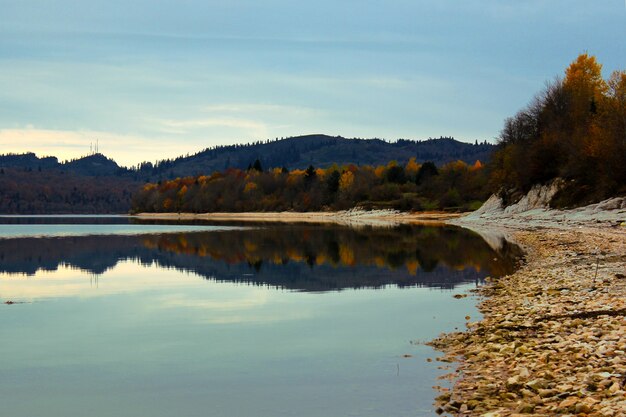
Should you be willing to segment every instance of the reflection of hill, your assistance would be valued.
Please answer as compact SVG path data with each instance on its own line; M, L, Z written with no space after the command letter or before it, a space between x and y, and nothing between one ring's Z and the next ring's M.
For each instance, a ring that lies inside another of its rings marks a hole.
M45 238L26 238L0 239L0 272L17 273L32 275L39 270L54 271L61 265L66 265L84 270L96 274L100 274L113 267L121 260L130 259L137 259L145 253L146 258L150 251L143 247L141 240L134 236L92 236Z
M446 227L439 228L404 226L392 229L369 228L357 229L327 225L297 225L225 231L132 236L96 236L53 238L27 238L0 240L0 272L34 274L38 269L53 270L62 264L99 274L123 260L136 260L143 264L155 263L159 266L194 272L208 279L264 285L303 291L318 291L368 287L376 288L386 285L452 287L459 283L477 281L488 275L496 276L511 272L513 265L511 259L506 255L496 253L478 236L462 229Z

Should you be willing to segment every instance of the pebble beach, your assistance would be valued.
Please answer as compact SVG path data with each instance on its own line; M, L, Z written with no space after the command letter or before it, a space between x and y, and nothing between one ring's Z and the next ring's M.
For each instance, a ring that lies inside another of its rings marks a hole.
M518 224L508 235L526 250L526 257L518 272L492 281L475 291L480 300L479 308L483 316L479 322L468 321L466 331L442 335L430 344L444 353L438 360L453 364L454 372L446 377L455 381L451 390L443 389L437 400L437 412L444 415L493 417L530 415L543 416L575 415L626 417L626 227L614 224L610 226L525 227Z

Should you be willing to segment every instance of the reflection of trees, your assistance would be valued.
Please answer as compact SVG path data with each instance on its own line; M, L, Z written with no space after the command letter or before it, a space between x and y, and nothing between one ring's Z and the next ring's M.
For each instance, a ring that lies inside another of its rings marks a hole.
M496 276L510 273L513 269L512 256L494 253L479 236L466 230L449 227L426 227L404 226L393 228L364 228L356 229L331 225L316 226L282 226L215 233L197 233L193 234L146 236L143 241L146 247L177 253L211 258L233 264L245 262L259 270L263 263L283 265L289 262L302 262L311 266L322 265L337 267L372 266L394 270L404 268L409 274L415 274L418 267L427 272L432 271L440 264L450 269L461 270L469 268Z
M425 252L417 248L415 254L415 256L418 263L424 271L429 272L435 269L439 261L435 258L430 257L429 253L422 253Z
M478 280L488 275L497 276L512 271L513 264L509 255L518 253L516 247L508 245L499 253L494 252L479 236L465 230L449 227L425 227L405 226L391 229L377 228L354 229L329 225L283 225L235 230L136 236L93 236L50 238L24 238L0 240L0 272L33 274L38 270L55 270L60 265L66 265L99 274L114 266L121 260L135 260L145 265L156 264L162 267L194 272L208 279L264 285L307 291L320 291L346 288L379 287L387 285L452 287L459 283Z

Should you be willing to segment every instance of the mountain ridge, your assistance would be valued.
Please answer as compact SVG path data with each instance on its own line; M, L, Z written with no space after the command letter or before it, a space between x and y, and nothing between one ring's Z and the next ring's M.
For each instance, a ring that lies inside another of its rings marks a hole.
M138 180L169 179L179 177L207 174L229 168L245 169L258 159L264 168L283 167L290 169L304 169L310 165L325 168L334 164L340 165L386 165L391 159L403 164L414 156L418 163L431 161L438 165L458 160L471 164L478 160L484 163L488 160L496 146L485 142L472 144L458 141L450 137L442 137L437 139L417 140L398 139L395 143L376 138L372 139L348 138L318 134L299 136L241 144L215 146L190 155L179 156L172 159L163 159L155 163L144 162L129 168L121 166L113 160L100 153L95 153L68 161L60 162L55 156L37 157L33 152L0 155L0 168L53 169L89 176L131 176Z
M244 145L230 145L207 148L195 154L177 158L172 160L163 160L154 165L144 166L144 170L152 169L154 174L167 178L195 175L232 168L245 169L258 158L264 168L283 167L290 169L303 169L311 165L315 167L326 168L334 164L340 165L386 165L390 160L395 160L399 163L406 163L411 157L415 157L418 163L431 161L438 165L458 160L471 164L478 160L486 163L496 146L485 142L472 144L458 141L449 137L421 141L402 139L392 142L376 138L372 139L348 138L318 134L311 134L280 139L261 141Z

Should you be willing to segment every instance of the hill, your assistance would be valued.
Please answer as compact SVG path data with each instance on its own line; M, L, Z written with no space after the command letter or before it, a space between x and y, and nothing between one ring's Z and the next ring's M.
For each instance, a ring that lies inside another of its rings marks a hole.
M70 172L82 175L103 176L119 174L118 175L126 173L126 169L122 168L113 160L99 153L96 153L91 155L73 160L62 164L62 168Z
M121 167L114 161L98 153L62 163L55 157L38 157L33 153L0 155L0 214L55 214L128 213L132 196L141 185L137 172Z
M495 146L485 142L472 144L458 141L452 138L443 138L418 141L401 139L395 142L389 142L379 139L351 139L315 134L242 145L219 146L206 149L196 154L169 160L160 161L155 164L141 164L140 173L152 179L164 179L205 174L230 168L246 169L258 159L264 168L285 167L289 169L304 169L311 165L317 168L326 168L334 164L341 165L351 164L360 165L384 165L393 160L404 165L410 158L415 157L418 163L431 161L438 165L458 160L471 164L478 160L485 162L489 160Z
M51 168L55 168L60 165L57 158L52 156L39 158L34 153L30 152L29 153L19 154L8 154L0 155L0 167L5 168L19 168L32 169Z
M27 172L47 170L54 170L66 173L72 173L80 175L96 176L119 175L132 172L131 170L121 167L113 160L99 153L96 153L72 160L64 162L59 162L57 157L52 156L38 157L32 152L21 154L8 154L0 155L0 168L14 168L21 169Z

